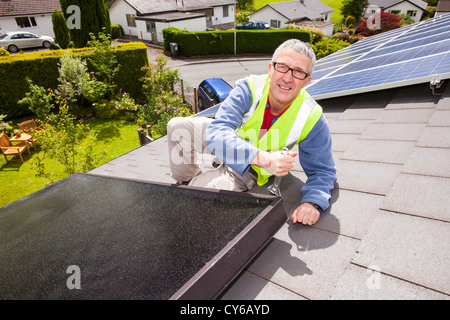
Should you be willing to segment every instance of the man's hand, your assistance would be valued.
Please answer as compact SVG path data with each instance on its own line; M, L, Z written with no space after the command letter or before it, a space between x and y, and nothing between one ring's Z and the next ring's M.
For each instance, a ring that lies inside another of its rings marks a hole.
M260 150L250 164L257 166L266 170L276 176L284 176L288 174L290 170L294 167L294 159L299 153L290 151L288 155L282 154L282 151L274 152L267 152Z
M320 217L320 213L318 209L315 204L304 202L306 203L301 204L298 208L296 208L292 215L292 220L294 224L298 222L303 224L306 225L312 225L316 223L319 219Z

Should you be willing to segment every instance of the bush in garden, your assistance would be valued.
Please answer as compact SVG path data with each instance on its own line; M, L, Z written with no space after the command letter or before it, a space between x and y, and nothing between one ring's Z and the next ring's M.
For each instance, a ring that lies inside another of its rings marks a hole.
M10 125L7 123L3 121L6 117L6 115L4 115L0 114L0 132L6 131L6 130L10 128ZM6 133L7 135L9 134L7 133Z
M141 106L135 102L135 100L127 93L118 93L115 98L110 100L104 99L100 101L93 104L97 115L101 118L112 119L121 119L129 121L132 121L136 119L136 114Z
M43 152L36 153L37 159L33 168L36 176L46 179L48 184L52 183L73 174L77 172L86 172L94 168L100 157L99 153L94 152L93 148L96 138L91 132L88 125L83 123L82 121L76 122L74 118L69 112L69 107L62 99L57 117L57 121L53 118L49 118L42 122L38 122L39 126L45 130L35 133L40 143ZM63 173L56 173L55 168L46 166L45 158L50 158L56 160L63 168Z
M1 47L0 50L0 56L10 56L9 50L8 52L5 48Z
M381 23L380 27L376 27L371 29L368 28L367 24L367 20L365 20L354 29L354 33L361 36L366 36L364 37L370 36L381 33L401 27L401 17L397 15L383 12L373 14L375 15L379 15L379 18Z
M99 94L101 94L103 86L96 83L96 80L92 79L87 67L87 62L81 58L71 54L69 50L60 60L59 67L59 75L58 80L59 84L55 92L60 97L67 100L72 112L79 113L84 103L84 99L93 100L97 100ZM96 91L91 87L95 87Z
M93 48L88 58L90 62L95 69L96 70L95 74L97 79L108 85L110 89L110 93L114 93L116 86L113 82L114 77L120 69L120 65L116 57L116 52L111 45L111 36L107 34L105 29L102 30L105 32L100 32L97 38L92 32L90 35L92 39L88 42L88 46Z
M44 88L33 83L33 81L28 78L26 79L30 89L26 94L24 98L18 101L18 105L24 105L28 107L28 109L36 115L37 119L42 120L46 117L53 108L54 96L50 89L46 90Z
M311 45L316 55L316 59L320 59L326 56L342 49L350 45L350 43L346 41L340 40L336 38L333 37L329 39L328 38L324 38L318 42L314 45Z
M350 28L350 26L354 25L356 21L354 17L350 15L346 18L345 22L345 26L348 28Z
M191 109L185 104L180 96L173 92L175 85L181 80L178 71L166 66L168 61L165 57L156 57L154 63L144 68L146 75L142 78L144 91L147 99L147 104L139 108L138 115L141 124L151 125L153 136L158 137L167 134L167 124L170 119L177 116L188 116L192 115Z
M167 124L169 120L175 117L187 117L193 114L189 106L183 102L181 97L173 92L169 91L169 92L162 91L154 100L154 104L142 106L138 113L141 123L150 124L152 129L152 136L157 137L167 134Z
M141 79L143 82L143 88L148 102L151 103L158 96L164 91L174 91L175 84L176 84L180 81L180 77L178 71L171 68L167 66L168 60L163 57L158 57L154 59L155 63L143 68L145 71L145 76Z
M123 27L119 24L112 24L111 27L111 35L112 39L116 39L123 38L125 35Z

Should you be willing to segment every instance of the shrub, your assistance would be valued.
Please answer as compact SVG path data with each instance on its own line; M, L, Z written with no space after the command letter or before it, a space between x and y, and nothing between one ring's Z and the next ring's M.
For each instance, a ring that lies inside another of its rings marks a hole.
M378 15L381 23L380 28L376 27L370 30L367 25L367 20L365 20L354 29L355 34L358 34L362 36L369 36L381 33L401 27L400 26L401 17L397 15L384 12L379 13L375 13L373 16ZM378 19L378 17L375 18Z
M116 39L123 38L125 35L123 27L119 24L114 24L112 25L111 26L111 35L112 39Z
M153 105L146 105L141 108L138 114L141 122L142 123L151 125L152 132L152 136L157 137L162 136L167 134L167 124L169 120L175 117L186 117L192 115L192 111L182 100L180 96L172 92L167 92L163 91L160 95L155 98Z
M8 123L4 122L3 119L6 118L6 115L4 115L0 114L0 131L4 131L5 130L9 127Z
M158 137L167 134L167 124L170 119L177 116L188 116L192 115L191 109L183 101L181 97L173 92L175 84L180 80L178 70L173 70L167 66L167 59L163 57L156 57L155 62L144 68L146 73L143 79L143 88L148 102L142 106L139 106L138 115L141 124L151 125L152 135Z
M17 101L23 99L28 90L27 77L36 85L55 90L59 84L57 79L59 75L58 67L59 59L65 54L65 50L56 50L54 51L45 51L0 57L0 114L7 114L11 118L29 114L30 113L26 106L18 106ZM126 68L121 68L114 76L113 82L125 92L129 93L134 98L139 100L142 96L142 84L138 81L146 72L141 68L148 64L147 47L142 43L128 43L115 46L117 62L121 65L126 65ZM89 55L91 51L87 48L81 49L74 49L70 52L84 58ZM87 66L89 71L93 71L94 67L88 62Z
M95 71L96 78L106 84L111 95L115 93L115 86L113 82L115 74L119 71L120 67L117 60L116 56L116 52L111 45L111 36L105 32L100 32L98 35L98 39L92 32L90 35L92 40L87 43L92 49L91 53L88 58ZM104 28L103 31L107 31Z
M348 28L350 28L350 25L354 25L356 21L354 17L350 15L346 18L345 22L345 26Z
M10 55L9 50L8 52L5 48L1 47L0 48L0 56L8 56Z
M24 98L18 101L19 105L23 105L25 106L36 115L39 120L44 120L45 116L50 112L53 107L53 95L51 90L45 90L45 88L39 86L34 84L33 81L27 78L29 89Z
M148 102L152 104L154 99L158 96L164 91L174 91L175 84L181 80L177 69L174 70L167 66L168 60L163 57L158 57L154 59L155 63L143 68L146 72L144 77L142 78L143 84L143 88Z
M163 28L164 46L165 50L170 51L170 43L174 42L178 44L180 54L186 56L205 55L234 54L234 30L216 31L192 32L175 28ZM283 41L294 38L307 42L311 42L311 37L308 31L296 29L284 29L280 30L236 30L236 53L260 53L271 54Z
M93 104L94 107L97 114L100 118L119 119L126 120L130 121L135 120L137 111L141 108L130 95L126 93L122 94L118 94L115 98L110 100L104 99L100 101Z
M304 26L300 27L300 30L304 30L309 32L310 34L311 44L314 44L321 40L321 39L325 37L326 33L322 29L312 26Z
M35 175L46 179L48 184L52 183L77 172L85 172L94 168L96 162L100 159L100 155L92 150L95 143L95 137L91 133L88 126L81 121L75 122L73 117L68 111L68 106L64 104L59 106L59 113L56 121L50 118L38 125L45 130L35 133L41 145L42 152L38 153L36 162L34 166ZM44 161L47 157L57 161L62 165L64 169L62 173L56 171L55 168L46 166ZM85 145L81 145L83 140Z
M341 40L337 39L336 37L329 38L331 39L324 38L314 45L312 45L312 47L316 55L316 59L320 59L326 56L342 49L343 48L347 47L351 43Z
M89 88L91 84L91 79L89 73L88 74L87 62L79 57L72 55L68 50L65 55L61 57L59 65L59 76L58 78L59 84L56 90L57 95L68 101L73 111L77 106L82 107L83 102L78 102L89 96Z

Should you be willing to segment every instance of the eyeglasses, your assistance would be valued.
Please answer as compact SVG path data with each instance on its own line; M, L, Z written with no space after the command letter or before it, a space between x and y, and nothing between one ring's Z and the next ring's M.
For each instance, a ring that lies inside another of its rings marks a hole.
M301 80L305 80L309 75L309 74L301 70L295 69L293 69L282 63L274 62L273 61L274 69L277 71L281 73L287 73L290 69L293 77L298 79Z

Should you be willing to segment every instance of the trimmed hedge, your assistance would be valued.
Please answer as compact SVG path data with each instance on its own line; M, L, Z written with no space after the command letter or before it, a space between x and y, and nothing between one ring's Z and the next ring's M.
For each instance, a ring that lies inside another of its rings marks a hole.
M178 44L179 54L185 56L207 55L234 54L234 30L217 31L192 32L171 27L163 30L164 46L165 50L170 51L170 43L174 42ZM273 53L280 44L286 40L294 38L310 43L311 37L308 31L297 29L285 29L281 30L236 30L236 53Z
M30 111L16 103L23 98L29 89L25 78L28 77L37 85L47 88L56 89L58 85L58 65L60 57L63 56L66 50L54 50L12 55L5 57L0 57L0 114L7 114L8 119L30 114ZM141 68L149 64L147 52L147 48L143 43L135 42L116 46L116 55L118 62L121 66L113 81L125 92L129 93L133 98L138 99L142 97L142 87L139 79L143 77L145 73ZM80 49L72 49L72 52L79 56L87 58L90 53L90 48L82 48ZM89 71L93 69L88 60L88 65Z

